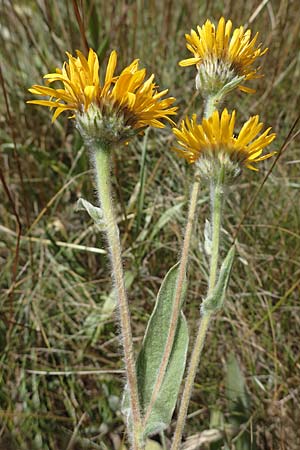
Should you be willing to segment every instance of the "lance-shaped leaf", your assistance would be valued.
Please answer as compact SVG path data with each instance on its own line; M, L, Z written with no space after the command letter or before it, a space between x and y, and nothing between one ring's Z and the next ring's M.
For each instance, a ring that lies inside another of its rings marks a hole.
M138 357L137 362L138 387L139 391L142 414L145 415L149 405L162 361L169 331L177 281L178 269L178 263L169 270L164 280L158 294L155 306L149 321L141 350ZM178 320L177 328L172 350L164 378L156 400L153 405L152 409L144 429L144 435L145 437L165 429L170 423L177 399L185 367L188 344L188 330L186 321L182 311ZM181 301L182 301L186 290L186 284L185 282Z
M223 86L217 94L220 99L224 98L226 95L236 88L237 88L240 83L244 80L245 80L245 76L236 76L228 83Z
M96 207L86 200L82 198L79 198L77 202L76 209L78 211L85 210L94 221L96 225L103 225L103 215L102 211L100 207Z
M225 296L229 281L233 262L235 253L235 246L233 245L230 249L226 257L221 266L219 275L218 280L215 287L210 296L209 296L203 301L201 309L202 309L202 313L216 311L222 308L224 302Z

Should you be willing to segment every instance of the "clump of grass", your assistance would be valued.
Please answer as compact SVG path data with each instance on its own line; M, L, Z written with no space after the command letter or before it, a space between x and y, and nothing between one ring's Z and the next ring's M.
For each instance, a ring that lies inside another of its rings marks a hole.
M87 219L72 210L77 198L91 191L84 173L90 169L79 138L65 118L57 122L55 132L50 132L49 112L28 110L24 103L27 98L26 89L47 69L52 70L63 58L64 50L84 49L84 43L74 8L70 2L1 2L1 90L6 93L9 111L4 101L0 104L1 149L0 262L1 266L0 331L1 361L0 397L0 441L2 447L26 449L99 448L117 446L121 441L124 428L120 414L120 394L124 375L115 371L122 367L105 254L97 253L92 222L84 234L82 224ZM258 448L297 448L297 400L299 380L299 334L298 330L299 250L299 139L295 139L286 150L239 229L239 260L232 284L232 302L227 303L225 316L218 318L215 325L218 344L211 334L193 397L187 428L189 435L210 428L211 411L217 406L226 416L230 412L224 385L227 354L234 352L246 381L251 419L246 426ZM181 99L190 99L190 74L176 66L184 56L183 34L206 17L217 18L230 12L238 23L251 22L251 26L262 31L272 52L265 59L269 74L258 86L258 95L253 99L241 96L238 101L245 112L260 111L265 122L275 124L279 146L283 143L297 117L299 106L299 66L297 57L299 45L299 25L294 4L272 3L260 10L250 1L232 12L228 1L200 6L188 0L177 6L153 2L145 8L138 2L126 6L122 1L111 3L100 1L78 4L86 39L102 58L113 48L118 48L125 64L135 57L140 57L147 70L157 72L160 86L173 86L171 93ZM114 168L116 194L120 204L118 219L122 232L127 280L133 286L131 296L135 339L141 339L154 299L151 293L157 291L162 276L174 261L182 233L181 213L186 207L190 171L167 150L171 136L166 130L159 137L149 132L147 150L141 167L143 137L138 148L130 147L115 155ZM192 318L205 291L203 252L195 243L191 260L191 285L187 312ZM247 206L258 188L261 179L248 177L230 192L229 201ZM228 213L223 227L235 233L240 220ZM192 105L181 100L180 109L187 111ZM199 213L205 215L204 202Z

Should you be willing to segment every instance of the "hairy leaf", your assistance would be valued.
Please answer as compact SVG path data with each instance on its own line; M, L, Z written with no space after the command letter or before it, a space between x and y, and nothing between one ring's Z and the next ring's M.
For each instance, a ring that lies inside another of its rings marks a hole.
M219 275L217 283L211 295L204 300L202 304L202 311L203 313L207 312L216 311L222 307L224 302L225 296L229 281L233 262L235 253L235 246L233 245L230 249L225 259L222 264Z
M77 211L85 210L93 220L94 220L95 224L99 225L103 224L103 215L102 211L100 207L96 207L86 200L82 198L79 198L76 207Z
M175 293L178 270L178 264L170 269L165 278L159 291L155 307L149 321L142 347L137 360L137 364L138 384L141 404L143 415L147 411L156 380L159 368L161 364L168 334ZM160 390L144 430L145 436L161 431L169 425L176 403L181 382L185 367L188 343L188 328L182 312L178 321L177 329L172 351L165 376ZM183 290L182 301L184 296L185 286Z

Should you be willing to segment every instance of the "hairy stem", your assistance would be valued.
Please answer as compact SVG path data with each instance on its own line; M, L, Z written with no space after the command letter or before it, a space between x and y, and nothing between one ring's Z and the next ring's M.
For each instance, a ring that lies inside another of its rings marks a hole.
M177 282L174 301L174 305L171 316L170 325L164 352L157 376L152 395L144 420L144 425L147 422L162 385L172 350L176 333L178 320L180 313L182 296L188 258L189 249L193 225L197 203L199 188L199 181L195 180L193 185L191 193L187 223L185 231L181 257L178 272Z
M205 312L201 317L196 338L193 349L189 365L188 373L186 378L178 415L175 431L172 444L171 450L178 450L180 447L189 404L196 375L207 332L213 312ZM221 169L217 180L212 180L210 189L212 208L212 250L210 262L210 268L208 290L208 296L213 290L216 283L218 268L221 221L223 191L224 173L223 169ZM215 98L212 96L207 98L205 109L205 118L210 117L216 107Z
M205 118L209 118L217 108L216 108L220 100L218 96L216 95L212 95L208 97L205 104L204 115Z
M97 191L103 215L108 244L110 252L112 271L118 303L123 347L127 380L129 392L132 417L132 440L133 450L140 450L143 448L139 438L141 431L141 418L138 393L137 381L134 358L130 315L124 281L118 226L115 217L111 192L110 163L110 156L108 148L99 148L93 149L93 153L95 164L95 171L97 183Z
M172 445L171 450L179 450L181 443L182 435L188 410L188 407L194 383L194 379L198 368L201 354L204 344L207 331L210 323L211 313L202 316L200 321L198 333L195 341L193 351L191 356L190 363L182 397L179 411L177 419L175 432L173 437L173 441Z
M201 355L205 340L206 335L213 312L207 312L201 315L197 336L194 344L184 388L179 411L171 450L178 450L180 446L187 413L194 382L200 360ZM222 202L223 190L223 170L221 170L217 182L211 184L212 210L212 251L210 263L210 270L208 291L208 295L210 295L215 286L216 282L218 268L220 235Z
M210 264L209 282L208 289L208 295L210 295L215 286L217 277L219 256L220 233L221 227L221 217L223 198L224 168L221 168L219 175L217 180L212 180L210 190L212 209L212 250Z

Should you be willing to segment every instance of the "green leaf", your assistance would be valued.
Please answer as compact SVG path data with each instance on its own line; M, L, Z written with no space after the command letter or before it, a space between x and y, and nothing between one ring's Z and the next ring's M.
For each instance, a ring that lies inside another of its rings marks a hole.
M99 38L99 29L101 29L97 12L97 8L95 6L94 2L89 2L87 2L92 4L88 5L90 9L89 19L88 30L90 34L92 43L92 48L96 49L98 48Z
M117 301L115 289L114 287L110 292L110 293L101 295L101 305L97 305L92 309L90 314L85 319L83 328L86 335L90 337L91 341L91 345L95 345L99 341L99 337L103 331L106 322L111 318L114 313L117 306ZM126 271L124 276L125 286L128 291L134 280L135 276L134 272Z
M202 304L202 311L205 315L206 312L216 311L222 308L224 302L225 296L229 281L230 277L235 254L235 246L233 245L230 249L226 257L221 266L221 267L217 283L211 295L204 300Z
M248 411L249 407L248 399L247 397L245 380L240 368L237 360L234 354L232 352L228 358L227 362L226 385L226 396L229 401L229 405L231 412L235 413L238 406L240 405L240 410Z
M85 210L94 221L96 225L103 225L103 215L102 211L100 207L96 207L86 200L82 198L79 198L77 202L76 209L78 211Z
M234 443L236 450L255 450L256 446L252 441L250 432L249 431L249 419L251 416L250 403L246 388L246 382L235 355L232 353L228 356L227 364L226 383L225 381L226 389L226 396L228 400L229 418L231 425L237 429L235 434L238 435Z
M215 406L211 409L210 414L210 429L219 429L223 430L224 428L224 416L221 410Z
M160 444L158 442L148 439L146 442L145 450L162 450L162 448Z
M178 264L176 264L168 272L160 288L154 309L149 321L142 347L137 360L137 365L138 385L143 416L146 413L152 394L159 368L161 364L168 334L175 293L178 271ZM166 428L170 423L177 399L185 367L188 344L188 330L186 321L182 311L178 323L172 351L163 382L157 398L154 404L144 430L144 435L148 436L154 433L159 432ZM185 282L182 297L182 302L184 297L186 288Z
M221 99L223 98L233 90L242 82L245 80L245 76L236 76L228 83L223 86L218 93L217 96Z
M184 204L184 202L180 202L170 208L163 213L157 222L154 226L149 238L150 243L160 231L160 230L164 228L170 220L179 213L182 208Z
M161 445L157 442L149 439L148 438L145 444L145 450L162 450L162 449ZM121 450L127 450L127 447L123 444L120 449Z

